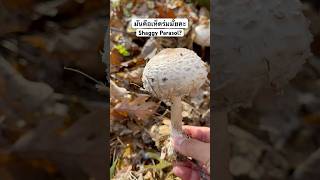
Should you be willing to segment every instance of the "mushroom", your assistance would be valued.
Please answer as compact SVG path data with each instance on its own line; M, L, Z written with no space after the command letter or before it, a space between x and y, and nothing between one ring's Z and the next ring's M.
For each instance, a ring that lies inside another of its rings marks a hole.
M195 26L194 31L194 36L193 38L195 43L201 46L202 59L203 58L204 58L205 51L205 47L209 47L210 45L210 23L209 14L208 10L204 7L203 6L200 10L199 15L199 23Z
M194 51L184 48L168 48L161 51L150 59L146 65L143 72L142 78L144 89L151 93L153 95L164 101L171 101L171 137L182 136L182 105L181 98L187 95L191 95L197 92L202 85L206 82L208 74L206 64L201 59Z
M194 42L199 45L203 48L211 46L210 45L210 24L200 24L196 26L194 30L195 32L195 37Z

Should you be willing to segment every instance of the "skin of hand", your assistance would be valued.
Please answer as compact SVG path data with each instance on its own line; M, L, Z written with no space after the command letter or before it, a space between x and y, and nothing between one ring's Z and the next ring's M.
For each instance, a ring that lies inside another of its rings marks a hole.
M210 128L206 127L188 126L183 126L183 131L191 138L180 137L176 137L173 139L173 143L175 150L184 155L193 159L197 160L207 174L207 176L210 176ZM186 161L182 162L178 162L174 164L173 173L177 176L184 180L200 180L200 171L199 166L190 161Z

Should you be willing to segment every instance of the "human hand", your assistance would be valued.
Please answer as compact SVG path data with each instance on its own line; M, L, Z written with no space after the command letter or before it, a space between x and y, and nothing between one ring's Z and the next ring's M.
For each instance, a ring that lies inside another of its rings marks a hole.
M174 165L173 173L179 177L183 180L200 180L201 175L200 174L201 171L205 171L208 177L210 173L210 128L206 127L187 126L183 126L184 132L191 138L179 137L173 137L173 143L175 150L186 156L190 157L198 161L201 167L195 164L190 161L178 162Z

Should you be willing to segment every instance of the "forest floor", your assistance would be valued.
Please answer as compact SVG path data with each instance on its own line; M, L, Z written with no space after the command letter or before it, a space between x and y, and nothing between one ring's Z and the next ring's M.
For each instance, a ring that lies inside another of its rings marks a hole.
M1 0L0 6L0 178L11 180L56 179L105 179L105 172L110 168L112 179L170 179L179 179L171 173L172 164L160 159L162 144L169 134L170 116L170 106L142 90L141 76L146 60L162 48L173 47L186 47L192 49L210 65L209 56L210 48L205 48L205 54L201 55L201 47L194 42L192 27L188 28L185 38L138 38L130 27L130 17L144 15L148 17L188 17L192 25L198 25L200 7L208 7L205 1L186 3L180 0L174 0L167 4L161 2L144 0L126 1L112 1L110 19L110 80L122 89L121 95L110 93L110 102L106 91L100 82L107 83L105 69L101 57L104 43L106 20L106 4L101 0L52 0L48 1L32 0ZM314 40L311 46L315 56L308 60L296 77L277 95L261 92L254 101L254 108L242 108L229 114L232 149L230 169L235 179L250 179L254 180L269 179L280 180L293 178L315 180L319 177L320 117L320 15L316 10L308 9L305 13L311 23L311 30L314 36ZM198 126L210 126L210 95L209 84L205 84L196 97L183 99L183 123ZM105 165L106 119L108 102L110 106L110 153L111 165ZM93 77L98 83L78 73L64 69L64 67L75 68Z

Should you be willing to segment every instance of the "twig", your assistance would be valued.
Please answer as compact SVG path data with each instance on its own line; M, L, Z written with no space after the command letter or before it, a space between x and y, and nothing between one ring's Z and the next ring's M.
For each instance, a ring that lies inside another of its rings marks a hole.
M65 67L63 68L66 70L67 70L75 72L80 74L97 83L97 84L101 84L104 85L102 82L97 80L91 76L79 70L73 68Z
M79 70L73 68L65 67L63 68L66 70L67 70L78 73L82 75L95 82L96 83L96 87L99 93L100 92L104 92L109 93L109 88L102 82L97 80L91 76Z

